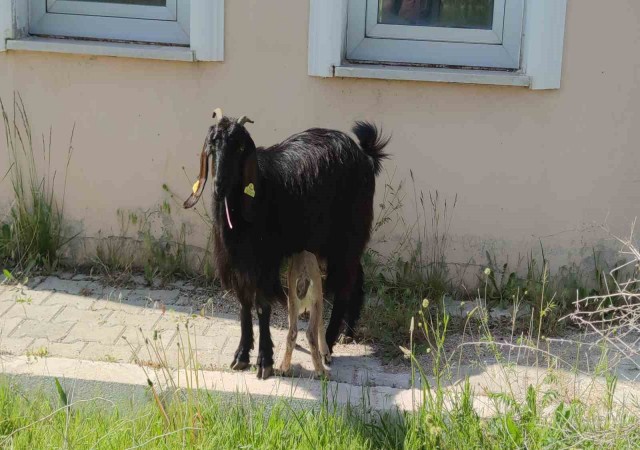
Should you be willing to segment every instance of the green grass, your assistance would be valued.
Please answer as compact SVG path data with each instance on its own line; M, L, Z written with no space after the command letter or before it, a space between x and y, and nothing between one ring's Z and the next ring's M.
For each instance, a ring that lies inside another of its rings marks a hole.
M152 403L127 411L121 411L107 402L98 400L77 406L72 405L68 413L64 405L49 401L44 395L24 396L5 383L0 388L0 445L4 448L90 448L121 449L133 447L170 449L177 448L345 448L353 449L371 448L367 427L348 412L330 412L326 409L296 410L287 401L280 401L271 406L239 397L234 401L224 400L214 396L203 396L197 407L189 408L177 403L168 406L165 415Z
M414 414L394 412L376 412L360 408L332 407L331 399L308 405L285 399L274 400L270 403L238 395L232 399L220 397L214 394L201 394L197 403L167 402L161 411L153 402L143 405L121 408L103 398L68 404L66 393L53 399L42 393L26 393L4 380L0 384L0 448L25 449L63 448L76 449L113 449L136 448L154 449L195 448L220 449L232 448L297 449L380 449L385 448L430 449L434 448L451 449L486 448L492 449L548 448L618 449L637 448L640 438L640 424L637 417L629 415L602 416L597 410L575 402L569 404L561 403L545 416L541 413L545 402L534 389L530 389L525 400L520 402L505 397L497 400L504 403L504 413L491 419L482 419L473 408L473 394L467 384L454 399L450 407L443 407L444 396L436 395Z

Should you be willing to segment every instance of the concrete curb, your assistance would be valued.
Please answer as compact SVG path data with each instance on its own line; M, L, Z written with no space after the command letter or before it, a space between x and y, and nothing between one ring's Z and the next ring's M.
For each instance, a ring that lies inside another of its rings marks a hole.
M423 394L422 390L400 389L382 386L364 386L332 381L324 382L315 379L273 377L267 380L258 380L253 372L209 371L199 371L196 378L195 372L172 369L157 369L130 364L52 357L36 358L25 356L0 356L0 375L25 391L39 391L54 398L58 397L54 380L58 379L72 402L83 402L100 399L106 404L114 404L121 408L147 404L153 400L147 379L151 381L157 393L170 392L176 388L183 389L189 386L207 390L224 399L243 398L261 400L271 403L277 399L282 399L303 407L309 407L326 398L331 405L342 406L363 407L368 410L389 411L396 410L410 412L420 406ZM501 392L500 385L506 383L504 369L492 367L482 375L471 376L469 380L473 390L473 406L477 414L485 419L500 413L500 407L490 397L490 392ZM574 376L564 374L553 383L558 392L569 398L590 399L601 402L606 389L604 380ZM527 387L531 384L539 386L546 373L543 369L520 368L512 374L518 380L512 386L520 399L524 399ZM617 404L634 413L640 412L637 401L640 397L640 390L635 384L620 382L614 396ZM446 388L452 395L445 397L443 406L448 409L452 406L451 402L460 392L461 385L451 385ZM554 409L549 407L547 413Z
M58 378L66 392L73 397L73 401L87 400L99 397L115 403L129 405L151 400L147 379L147 375L159 392L172 387L166 379L172 379L177 386L183 388L189 383L195 386L195 374L168 368L166 377L160 369L144 368L133 364L104 362L52 357L40 358L21 356L3 356L0 360L0 373L22 388L29 391L39 390L55 394L54 378ZM198 376L198 386L220 394L290 399L305 402L319 402L323 397L323 391L339 405L364 406L377 410L388 410L397 409L407 412L413 408L412 391L387 387L366 387L330 381L324 387L322 381L313 379L273 377L267 380L258 380L253 372L199 371Z

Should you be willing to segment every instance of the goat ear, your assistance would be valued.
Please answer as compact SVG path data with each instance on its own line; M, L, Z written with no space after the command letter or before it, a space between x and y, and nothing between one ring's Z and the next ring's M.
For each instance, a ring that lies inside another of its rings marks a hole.
M192 208L199 200L203 192L208 178L208 174L209 158L207 153L204 148L200 157L200 170L199 174L198 179L193 186L192 193L188 199L184 202L183 207L186 209ZM213 164L212 166L212 174L214 171Z
M248 222L252 222L255 216L255 211L257 204L257 196L260 195L259 176L259 172L255 147L250 149L245 149L246 155L243 164L243 182L242 187L243 191L241 195L241 212L244 219Z

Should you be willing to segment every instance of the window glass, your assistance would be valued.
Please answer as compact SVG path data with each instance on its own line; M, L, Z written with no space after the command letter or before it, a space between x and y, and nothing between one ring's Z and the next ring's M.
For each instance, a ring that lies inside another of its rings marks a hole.
M378 0L378 23L392 25L406 25L436 27L466 28L481 29L491 29L493 25L494 7L494 0Z
M166 6L167 0L75 0L75 1L95 3L101 3L120 4L131 5L154 6Z

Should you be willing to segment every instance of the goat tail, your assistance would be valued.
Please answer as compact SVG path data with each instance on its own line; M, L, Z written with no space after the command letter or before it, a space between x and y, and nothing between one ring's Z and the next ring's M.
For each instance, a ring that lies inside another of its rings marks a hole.
M374 174L378 175L381 169L381 161L389 157L390 156L382 151L390 141L390 137L383 137L376 126L376 125L369 122L357 121L353 127L352 131L358 139L360 146L371 159L373 163L374 170Z

